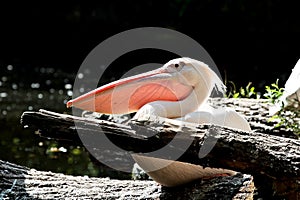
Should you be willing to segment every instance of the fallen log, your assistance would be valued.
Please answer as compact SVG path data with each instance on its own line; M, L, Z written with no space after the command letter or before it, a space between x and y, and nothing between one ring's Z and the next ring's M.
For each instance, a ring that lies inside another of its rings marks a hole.
M165 188L153 181L115 180L107 178L92 178L85 176L73 176L56 173L40 171L6 162L0 160L0 199L165 199L228 199L252 199L254 190L253 179L250 175L245 175L240 173L234 176L217 178L197 181L181 187L173 188Z
M183 155L177 160L205 166L226 168L253 175L255 184L259 191L263 193L265 197L294 198L299 197L300 167L300 142L299 140L255 132L246 132L214 125L198 125L190 123L185 123L172 120L149 116L143 120L135 122L129 122L127 125L101 120L78 117L41 110L40 112L25 112L22 117L22 124L29 127L39 130L41 136L59 139L64 139L80 143L81 139L77 132L80 128L92 142L98 135L105 135L111 139L119 147L132 152L148 152L169 145L170 150L179 150L168 143L176 136L182 142L192 139L192 142L188 149L183 150ZM207 146L213 146L212 150L204 157L199 156L200 148L211 141L217 144ZM94 150L94 156L103 156L103 148L97 144L89 144ZM125 159L121 159L123 164Z

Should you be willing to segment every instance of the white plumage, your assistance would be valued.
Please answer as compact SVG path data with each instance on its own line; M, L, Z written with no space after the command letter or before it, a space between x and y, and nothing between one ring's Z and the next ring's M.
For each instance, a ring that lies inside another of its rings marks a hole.
M269 110L270 115L273 115L278 112L282 108L294 103L296 101L300 102L300 59L299 59L292 71L292 72L289 77L285 84L285 89L284 87L283 95L280 97L278 102L276 102L274 106L270 107L270 112Z

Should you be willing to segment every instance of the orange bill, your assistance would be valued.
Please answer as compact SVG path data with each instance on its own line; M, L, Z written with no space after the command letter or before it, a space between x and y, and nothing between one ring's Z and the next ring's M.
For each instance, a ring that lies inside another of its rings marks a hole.
M187 97L193 90L192 86L185 85L178 81L178 73L171 73L161 68L152 71L127 78L116 81L100 87L74 99L67 102L67 107L71 107L73 106L85 110L102 113L111 114L122 114L135 112L147 103L160 100L161 101L179 101Z

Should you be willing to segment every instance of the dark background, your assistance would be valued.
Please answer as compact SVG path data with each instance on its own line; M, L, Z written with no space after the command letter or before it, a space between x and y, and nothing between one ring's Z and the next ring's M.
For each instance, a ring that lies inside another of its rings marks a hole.
M243 0L222 0L218 1L206 0L172 0L156 1L152 0L142 1L126 0L120 1L112 0L110 1L66 1L12 2L0 5L0 23L1 27L0 50L0 65L5 66L9 64L28 69L28 73L35 67L41 67L48 66L61 69L68 72L76 73L81 63L90 51L103 40L119 32L138 27L152 26L170 28L181 32L191 37L200 43L208 52L214 60L223 76L241 86L245 86L250 81L259 89L264 88L264 84L269 84L278 78L282 80L282 86L299 58L300 36L300 24L299 3L293 3L282 0L247 1ZM160 52L148 55L146 51L142 56L135 57L145 63L152 59L161 63L166 62Z

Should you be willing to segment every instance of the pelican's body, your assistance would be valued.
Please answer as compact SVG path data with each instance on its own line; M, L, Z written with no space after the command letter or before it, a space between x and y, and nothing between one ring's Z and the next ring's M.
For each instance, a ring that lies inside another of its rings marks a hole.
M295 99L298 101L300 101L300 60L298 60L298 61L292 71L292 72L289 77L286 83L285 84L285 88L282 97L282 99L287 100Z
M189 58L178 58L170 61L160 68L152 71L110 83L68 102L67 107L74 106L83 109L102 113L117 114L136 112L135 120L147 114L187 121L197 123L214 123L220 125L241 129L247 131L251 130L247 121L240 115L233 110L226 108L220 108L216 109L206 106L205 104L213 89L216 88L219 92L224 93L225 89L224 85L217 75L205 63ZM207 168L180 162L142 156L134 154L133 157L138 164L152 177L158 182L167 186L173 186L185 183L196 179L214 174L234 174L230 170ZM167 162L173 163L159 170L151 170L151 166L160 166Z

